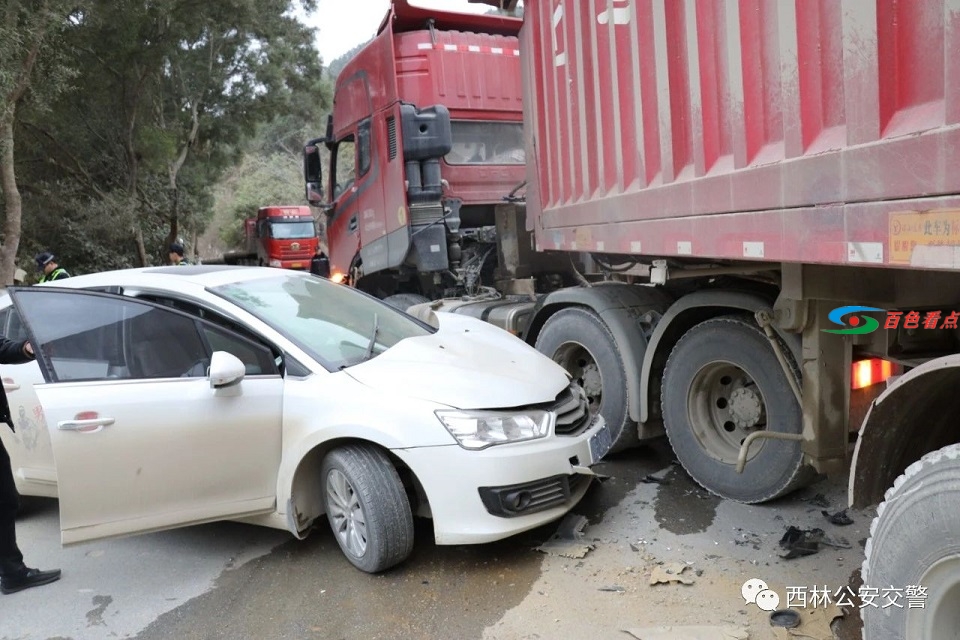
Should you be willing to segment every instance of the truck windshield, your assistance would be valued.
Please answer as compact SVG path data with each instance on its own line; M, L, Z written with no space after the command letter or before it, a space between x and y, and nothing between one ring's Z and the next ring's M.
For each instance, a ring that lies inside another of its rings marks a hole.
M232 302L265 322L309 353L320 363L332 370L356 364L385 351L405 338L426 335L433 331L405 314L355 289L305 274L292 272L274 277L240 281L212 288L212 292Z
M294 221L290 222L271 222L271 236L275 239L297 239L310 238L316 235L313 221Z
M473 164L496 165L521 165L525 163L525 156L522 123L508 122L453 121L451 124L453 145L451 150L445 157L446 163L456 165Z

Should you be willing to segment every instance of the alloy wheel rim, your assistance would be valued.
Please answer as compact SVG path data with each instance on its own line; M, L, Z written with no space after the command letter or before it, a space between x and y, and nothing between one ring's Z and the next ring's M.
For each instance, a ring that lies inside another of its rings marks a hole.
M327 475L327 509L333 524L333 529L342 547L355 557L362 557L366 550L368 542L367 531L367 518L362 505L356 492L344 474L337 469L332 469Z

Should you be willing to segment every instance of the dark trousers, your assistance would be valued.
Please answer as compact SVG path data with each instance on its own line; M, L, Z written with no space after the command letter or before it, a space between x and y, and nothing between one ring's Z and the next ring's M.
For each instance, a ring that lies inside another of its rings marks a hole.
M23 570L23 557L16 541L15 524L18 507L19 497L14 482L11 460L1 440L0 442L0 576L13 574ZM0 428L5 428L4 424L0 423Z

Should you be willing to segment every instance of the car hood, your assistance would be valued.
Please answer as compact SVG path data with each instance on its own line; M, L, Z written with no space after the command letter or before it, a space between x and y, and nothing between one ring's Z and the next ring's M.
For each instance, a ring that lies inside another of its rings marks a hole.
M377 357L343 370L356 380L372 388L403 392L409 396L462 409L488 409L507 408L553 401L561 391L569 385L569 377L563 368L516 337L494 326L473 318L447 313L436 313L440 330L428 335L404 339Z

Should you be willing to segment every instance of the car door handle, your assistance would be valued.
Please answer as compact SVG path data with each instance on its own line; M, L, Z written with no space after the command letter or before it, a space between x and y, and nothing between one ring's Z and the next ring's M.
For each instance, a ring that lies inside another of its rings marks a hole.
M3 388L5 392L20 390L20 385L15 383L12 378L3 378Z
M348 230L350 233L355 232L358 228L358 219L356 214L349 219Z
M58 430L71 431L94 432L101 430L104 427L114 424L115 418L94 418L90 419L81 419L58 421Z

